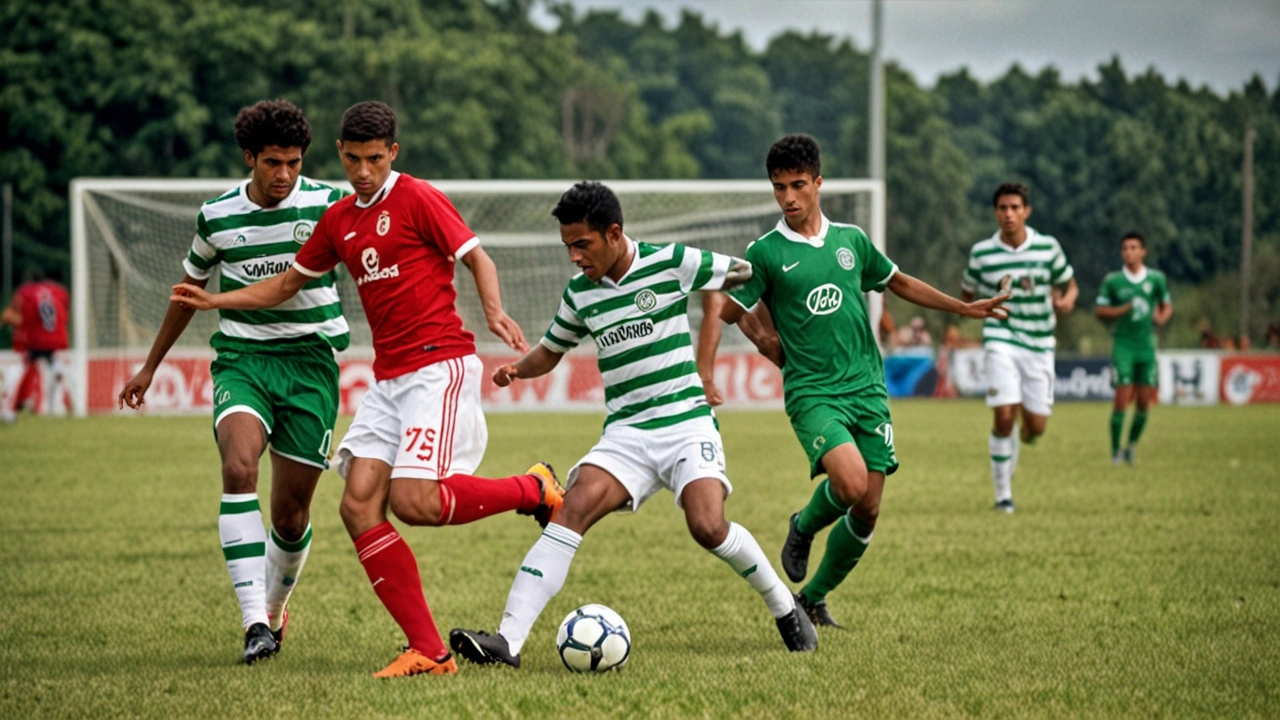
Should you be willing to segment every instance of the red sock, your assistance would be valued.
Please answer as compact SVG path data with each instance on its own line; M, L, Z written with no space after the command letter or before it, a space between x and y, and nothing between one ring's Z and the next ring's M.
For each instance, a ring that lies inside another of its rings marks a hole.
M521 475L497 479L493 479L461 474L454 474L440 480L441 514L440 525L462 525L492 515L513 510L532 511L540 502L541 486L539 481L534 475Z
M389 522L385 522L363 533L354 543L360 560L378 597L405 633L411 648L432 659L442 659L448 652L441 638L424 596L415 556L399 534Z

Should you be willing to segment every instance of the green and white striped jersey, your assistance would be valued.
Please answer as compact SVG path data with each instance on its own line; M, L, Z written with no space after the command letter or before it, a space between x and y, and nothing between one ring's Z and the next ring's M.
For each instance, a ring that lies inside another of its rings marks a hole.
M731 257L676 244L657 246L629 240L633 258L631 267L618 283L606 277L597 284L580 273L570 280L553 321L540 343L556 353L567 353L589 334L596 342L608 414L605 425L616 424L648 429L666 427L711 414L696 367L687 314L688 294L698 290L715 290L723 288Z
M190 277L208 279L215 266L220 266L220 293L235 290L275 276L291 267L295 254L309 238L314 227L327 208L343 196L342 190L300 176L291 194L273 208L263 208L248 199L248 180L217 198L204 202L197 218L197 231L183 266ZM216 350L262 350L263 343L285 339L313 339L341 351L350 344L350 335L335 285L336 275L332 272L308 282L295 296L275 307L261 310L220 310L220 327L210 342Z
M1056 346L1054 334L1056 319L1052 306L1051 287L1067 283L1073 276L1073 270L1056 239L1026 227L1027 239L1015 249L1002 241L998 233L973 245L962 281L962 288L980 298L996 297L1002 277L1009 275L1012 280L1012 296L1004 303L1009 310L1009 319L986 318L983 328L983 344L1001 343L1035 351L1052 352Z

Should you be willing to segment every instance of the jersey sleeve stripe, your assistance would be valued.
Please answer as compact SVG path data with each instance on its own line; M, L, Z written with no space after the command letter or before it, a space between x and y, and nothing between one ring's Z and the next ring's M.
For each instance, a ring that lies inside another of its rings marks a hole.
M469 252L480 245L480 241L478 237L473 237L462 244L454 253L454 259L459 260Z
M317 271L306 268L295 261L292 265L293 268L302 274L312 278L318 278L329 272L329 270Z

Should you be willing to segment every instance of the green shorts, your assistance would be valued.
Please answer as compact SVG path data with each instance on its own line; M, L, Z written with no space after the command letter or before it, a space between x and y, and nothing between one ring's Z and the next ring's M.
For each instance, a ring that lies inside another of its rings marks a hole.
M232 412L249 412L263 423L273 452L304 464L327 469L332 447L332 435L339 404L338 365L327 347L286 356L261 353L221 352L211 365L214 409L213 418L215 439L219 421Z
M821 461L826 452L842 443L853 442L863 458L868 470L891 475L899 466L894 445L894 436L887 399L877 395L870 396L808 397L796 399L788 403L788 414L794 431L809 460L811 478L825 472Z
M1112 363L1112 387L1135 385L1154 387L1158 386L1158 366L1155 354L1148 352L1136 352L1117 347L1113 352Z

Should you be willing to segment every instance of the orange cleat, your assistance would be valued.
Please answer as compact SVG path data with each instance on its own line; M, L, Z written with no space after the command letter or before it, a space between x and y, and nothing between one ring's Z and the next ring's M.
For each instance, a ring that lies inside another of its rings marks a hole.
M457 674L458 668L451 654L442 661L435 661L410 648L406 650L391 663L382 670L372 675L376 678L383 678L406 677L422 674L437 675L450 675Z
M526 474L532 475L538 478L541 486L541 503L530 513L542 528L545 528L554 517L563 504L565 491L558 481L554 470L550 464L545 462L538 462L528 469Z

